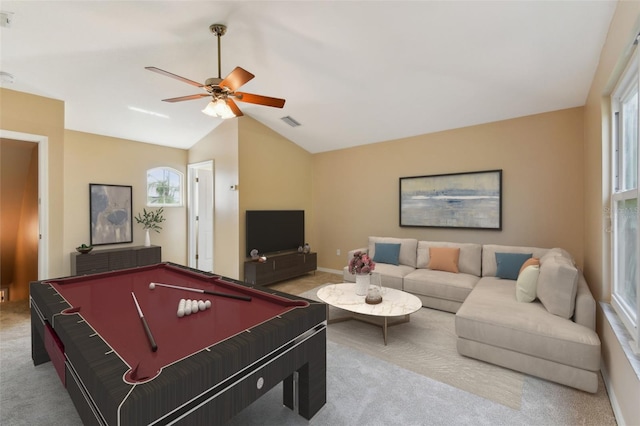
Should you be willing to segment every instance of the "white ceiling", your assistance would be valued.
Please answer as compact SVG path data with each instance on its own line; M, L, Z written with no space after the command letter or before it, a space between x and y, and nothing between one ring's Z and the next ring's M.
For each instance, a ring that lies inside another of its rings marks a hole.
M65 101L65 128L181 148L189 148L222 122L199 112L207 105L207 98L172 104L160 100L199 92L199 88L144 70L152 65L198 82L217 75L217 42L208 27L215 22L229 26L222 40L222 77L239 65L257 76L239 90L288 100L282 109L237 102L242 111L309 151L315 153L584 105L617 2L613 1L257 1L1 1L0 11L13 13L11 27L1 29L0 71L14 74L15 81L1 86ZM303 125L292 129L279 118L290 115Z

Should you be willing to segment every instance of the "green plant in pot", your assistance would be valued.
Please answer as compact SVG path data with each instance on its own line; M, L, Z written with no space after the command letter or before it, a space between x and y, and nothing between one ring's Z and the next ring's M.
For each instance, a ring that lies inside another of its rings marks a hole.
M145 238L145 246L150 246L150 238L149 231L152 230L159 233L162 228L159 224L165 221L163 214L163 208L160 208L154 211L143 209L143 212L138 214L135 219L138 223L143 225L143 229L146 231Z

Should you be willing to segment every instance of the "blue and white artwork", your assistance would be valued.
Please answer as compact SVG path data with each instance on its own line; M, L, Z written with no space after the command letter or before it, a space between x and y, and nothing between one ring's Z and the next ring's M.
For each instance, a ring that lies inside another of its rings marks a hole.
M91 245L96 245L125 243L132 242L132 186L96 184L90 184L90 237Z
M501 192L502 170L487 171L400 178L400 226L466 228L501 229Z

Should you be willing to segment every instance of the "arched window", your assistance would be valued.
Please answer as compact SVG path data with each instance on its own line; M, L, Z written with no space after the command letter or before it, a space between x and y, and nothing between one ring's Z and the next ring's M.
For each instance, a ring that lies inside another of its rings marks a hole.
M147 170L147 206L155 206L159 207L166 206L182 206L183 182L183 174L177 170L169 167L159 167Z

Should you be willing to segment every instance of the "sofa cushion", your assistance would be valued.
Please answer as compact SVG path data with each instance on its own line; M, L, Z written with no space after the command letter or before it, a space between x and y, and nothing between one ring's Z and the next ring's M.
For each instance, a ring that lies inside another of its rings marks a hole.
M539 274L539 266L535 265L531 265L523 269L518 276L516 283L516 299L520 302L526 302L524 303L532 302L537 298L537 282Z
M438 270L448 272L457 273L459 272L458 265L460 250L459 248L447 247L430 247L429 250L430 259L427 267L432 270Z
M531 253L532 257L539 258L539 259L551 249L528 247L514 246L510 246L487 244L482 246L482 276L495 277L497 270L497 266L495 254L498 253Z
M578 279L579 274L571 259L561 255L546 255L541 260L540 273L538 278L537 287L537 296L548 311L553 314L566 318L571 318L574 313Z
M478 281L479 277L474 275L462 273L454 274L448 272L426 269L417 269L404 277L404 290L413 294L454 301L463 302L467 297Z
M416 267L417 251L417 239L386 237L380 237L370 236L368 244L368 253L370 257L375 258L375 243L384 243L401 244L398 261L399 265L406 265L414 268ZM376 271L378 266L376 264Z
M375 243L375 256L373 259L374 262L379 263L385 263L395 265L399 265L399 256L401 244L381 243Z
M600 367L600 341L595 331L559 316L550 314L540 302L518 303L515 297L515 282L491 277L483 277L476 285L456 314L455 329L458 336L467 339L579 368L597 372Z
M497 277L505 279L516 280L520 270L525 261L532 257L532 253L508 253L498 252L495 253L497 266L496 275Z
M450 247L459 248L460 252L458 262L458 272L480 276L481 272L482 246L478 244L470 243L434 242L436 241L419 241L417 253L417 268L428 268L430 258L429 251L429 247Z

